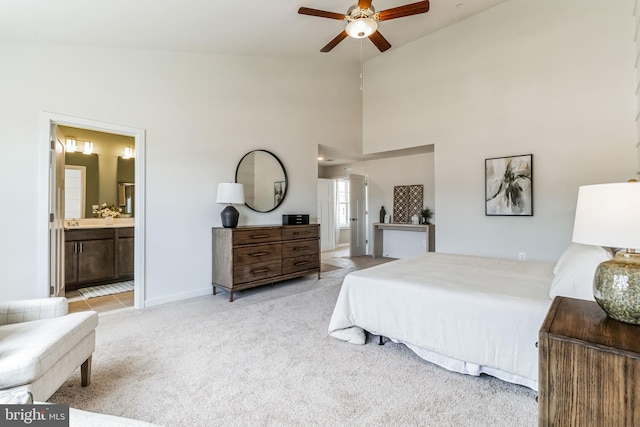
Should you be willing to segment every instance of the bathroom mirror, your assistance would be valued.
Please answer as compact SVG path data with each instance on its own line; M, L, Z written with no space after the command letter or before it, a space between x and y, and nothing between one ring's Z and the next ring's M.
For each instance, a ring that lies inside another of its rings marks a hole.
M288 182L286 171L281 161L272 153L266 150L255 150L246 154L239 163L236 170L236 182L244 185L245 202L246 206L255 211L260 212L269 212L275 209L283 202L287 192Z
M135 147L135 138L130 136L114 134L87 129L58 125L57 130L57 137L62 141L66 142L66 138L82 141L91 141L93 145L93 154L85 154L83 142L75 151L65 148L65 219L71 219L94 218L93 206L104 204L110 205L118 205L122 208L121 217L133 217L135 209L134 188L128 184L135 184L135 150L132 154L131 149ZM124 157L127 147L132 158L128 159Z
M99 161L97 154L69 153L65 153L65 219L90 218L94 216L92 212L92 206L99 204L99 190L100 184Z

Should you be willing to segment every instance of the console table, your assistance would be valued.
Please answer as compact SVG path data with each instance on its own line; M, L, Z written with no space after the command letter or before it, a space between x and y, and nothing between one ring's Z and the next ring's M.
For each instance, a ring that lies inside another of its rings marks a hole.
M555 297L539 333L539 426L640 426L640 348L640 326L623 323L612 319L594 302L562 297Z
M233 228L216 227L212 229L212 278L213 294L216 295L216 288L221 287L229 292L229 301L233 302L233 292L297 277L316 272L320 280L319 224L310 225L262 226L248 226Z
M383 257L383 234L385 230L421 232L425 233L426 248L426 252L435 252L435 225L429 224L418 224L396 223L373 223L373 258L379 257Z

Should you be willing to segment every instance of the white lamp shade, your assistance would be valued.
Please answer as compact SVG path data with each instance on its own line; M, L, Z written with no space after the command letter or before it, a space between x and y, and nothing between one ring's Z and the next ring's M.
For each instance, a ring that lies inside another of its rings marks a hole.
M233 204L245 204L244 192L243 184L235 183L220 183L219 182L216 203Z
M577 243L617 248L634 249L640 248L640 183L634 182L624 183L601 184L583 186L579 188L572 241Z
M368 37L376 31L378 26L376 21L372 19L368 18L360 18L350 22L347 26L345 30L350 37L355 38L363 38Z

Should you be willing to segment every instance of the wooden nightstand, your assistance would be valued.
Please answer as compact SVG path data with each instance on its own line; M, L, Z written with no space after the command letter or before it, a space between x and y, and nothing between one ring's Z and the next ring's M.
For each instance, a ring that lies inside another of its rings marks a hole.
M539 426L640 426L640 326L627 324L608 318L605 312L594 302L562 297L556 297L552 304L539 333Z

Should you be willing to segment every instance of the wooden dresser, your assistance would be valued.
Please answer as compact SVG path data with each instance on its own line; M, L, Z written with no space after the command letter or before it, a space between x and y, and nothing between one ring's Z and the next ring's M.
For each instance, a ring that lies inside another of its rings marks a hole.
M301 276L315 272L320 277L319 224L304 225L268 226L228 228L216 227L212 229L212 262L213 266L212 277L213 295L218 287L229 291L229 301L233 301L233 292Z
M640 326L622 323L612 319L594 302L556 296L539 333L539 426L640 426Z

